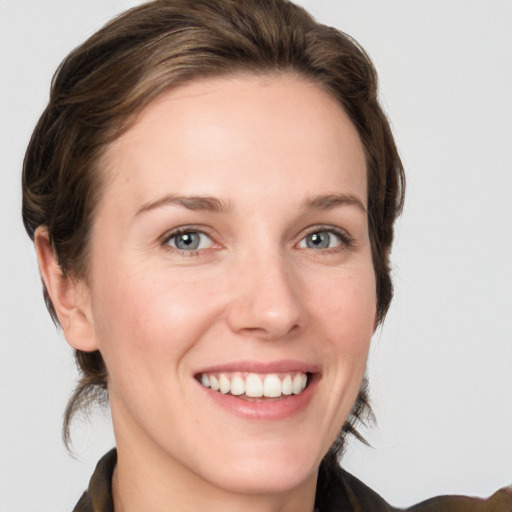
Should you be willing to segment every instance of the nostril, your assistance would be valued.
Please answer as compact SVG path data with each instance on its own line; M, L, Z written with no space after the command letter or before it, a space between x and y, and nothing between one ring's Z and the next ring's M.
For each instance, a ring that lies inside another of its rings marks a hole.
M280 339L296 332L306 324L307 316L302 302L302 298L294 287L294 282L287 274L287 270L274 266L270 268L266 268L260 272L249 272L251 276L241 277L241 281L237 281L236 287L227 311L227 318L231 329L235 332L268 340Z
M252 336L258 338L271 341L280 339L285 338L292 335L300 329L299 324L295 324L290 328L277 329L271 327L267 328L261 327L245 327L239 330L240 333L248 336Z

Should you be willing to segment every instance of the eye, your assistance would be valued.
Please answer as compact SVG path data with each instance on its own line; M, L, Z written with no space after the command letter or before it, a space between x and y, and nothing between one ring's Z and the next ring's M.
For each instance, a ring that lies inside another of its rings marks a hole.
M329 230L325 229L312 232L307 235L299 242L298 247L300 248L315 249L319 250L332 249L345 245L350 245L350 241L348 237L331 229Z
M210 248L213 243L212 239L204 233L199 231L188 230L186 231L173 232L165 239L165 244L182 251L193 251Z

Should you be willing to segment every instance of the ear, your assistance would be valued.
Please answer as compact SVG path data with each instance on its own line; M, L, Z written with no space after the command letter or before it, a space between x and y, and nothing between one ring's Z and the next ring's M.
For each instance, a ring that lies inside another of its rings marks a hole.
M89 352L97 350L98 345L95 335L89 290L86 284L81 279L74 279L63 272L59 264L52 248L48 231L46 227L37 227L34 240L40 273L56 313L64 335L68 343L76 349Z

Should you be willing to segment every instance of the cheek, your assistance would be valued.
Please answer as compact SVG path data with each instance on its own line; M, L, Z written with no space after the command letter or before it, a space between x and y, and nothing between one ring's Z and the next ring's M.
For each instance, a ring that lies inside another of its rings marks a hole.
M326 367L325 381L330 387L327 399L330 405L326 409L333 411L331 434L335 437L351 410L358 394L366 368L369 349L375 326L376 314L376 288L373 267L363 266L356 270L338 275L338 279L332 280L325 286L324 293L315 295L315 318L323 331L324 342L321 348L325 359L332 362Z
M315 305L316 315L328 331L330 340L348 353L356 352L366 352L375 327L376 317L376 287L373 269L363 267L359 272L342 272L338 278L326 282L323 290L317 289L311 303Z
M111 377L126 375L133 377L151 378L156 368L161 367L167 369L178 366L184 355L192 348L203 332L218 314L218 309L213 298L213 291L202 285L201 280L184 276L169 275L157 269L145 269L138 271L133 265L130 272L122 272L121 268L105 274L95 281L101 285L96 287L95 294L96 299L93 304L95 323L95 329L99 345Z
M362 266L341 271L333 278L323 281L323 289L312 287L310 309L312 313L312 322L318 327L314 332L320 332L322 343L317 343L317 348L322 352L324 360L329 362L325 365L321 386L326 386L326 391L322 395L323 402L319 412L323 417L328 432L322 442L325 452L335 439L348 416L359 392L366 368L368 353L374 330L376 314L376 290L374 274L372 266L362 265Z

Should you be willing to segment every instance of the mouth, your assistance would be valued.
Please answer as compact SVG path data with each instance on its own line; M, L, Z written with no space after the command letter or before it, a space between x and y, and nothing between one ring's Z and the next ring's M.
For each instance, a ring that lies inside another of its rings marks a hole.
M312 374L308 372L295 371L272 373L234 372L222 371L224 372L205 372L197 374L196 378L204 388L208 388L223 395L231 395L237 398L248 401L264 401L281 400L285 398L302 394L308 386L312 379Z
M298 360L280 360L269 362L241 360L228 362L218 365L197 369L193 376L207 399L229 413L250 421L283 421L298 417L307 410L317 392L323 374L321 366Z

